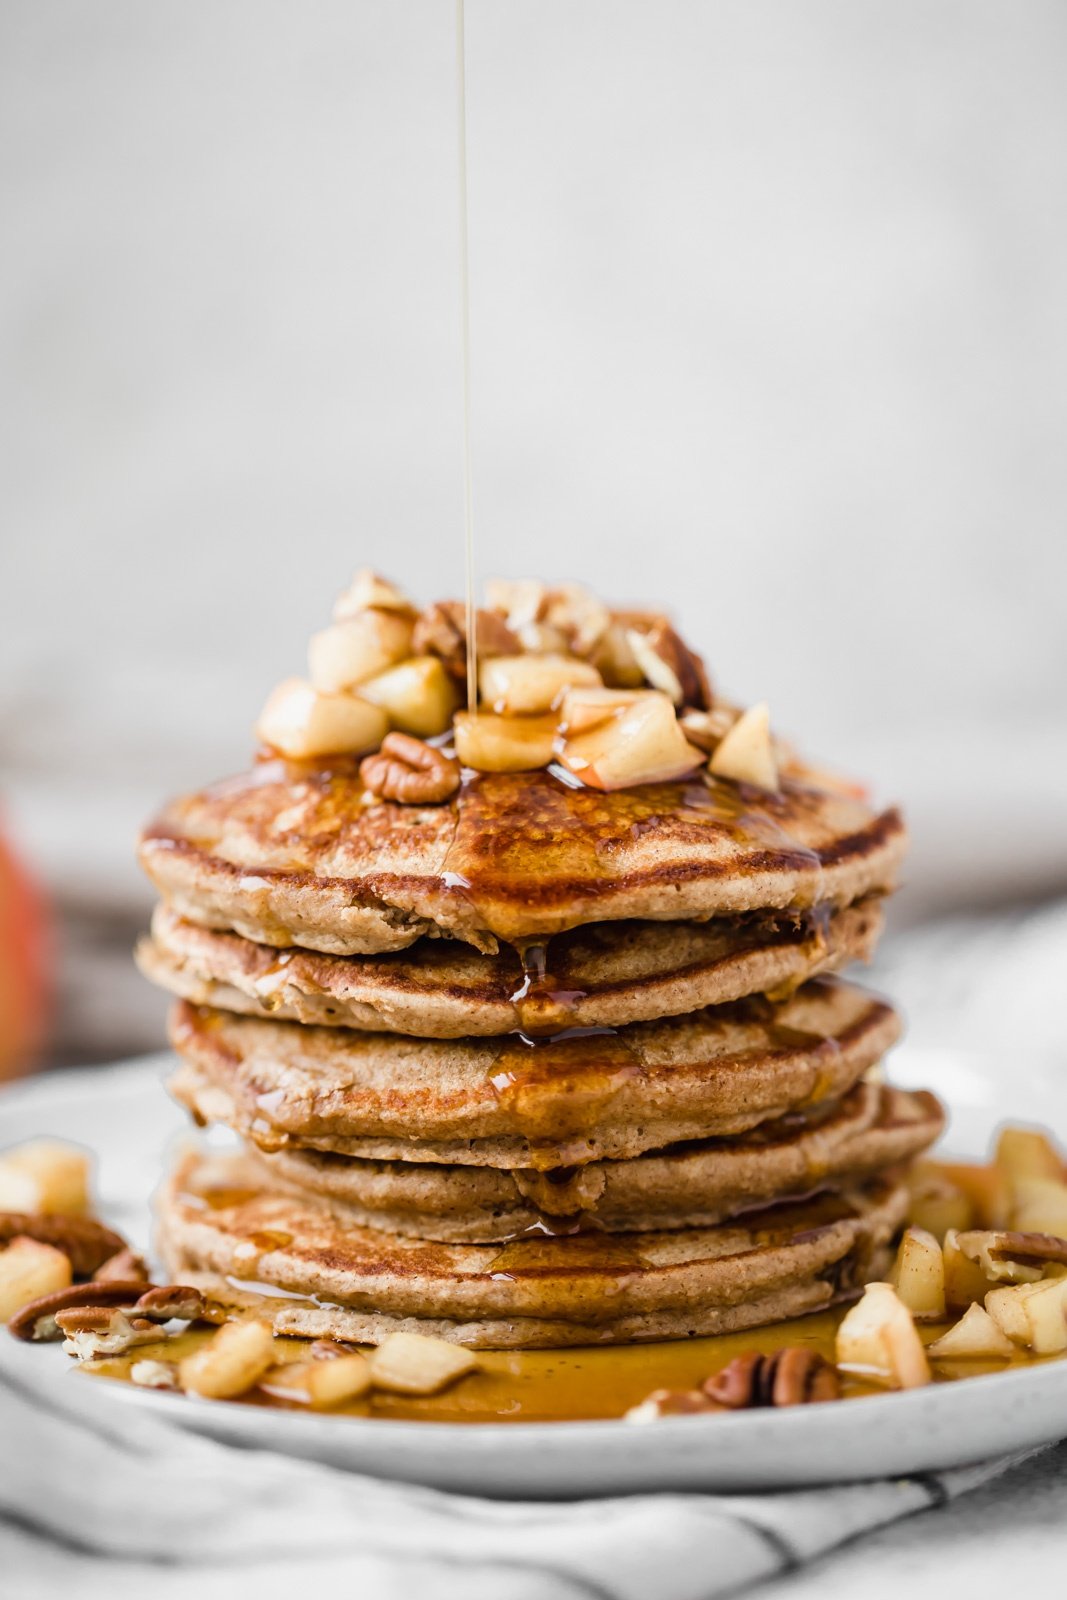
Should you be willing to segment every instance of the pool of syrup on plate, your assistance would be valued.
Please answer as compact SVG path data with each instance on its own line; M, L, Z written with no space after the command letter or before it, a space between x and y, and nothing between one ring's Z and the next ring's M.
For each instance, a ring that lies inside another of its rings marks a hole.
M836 1329L847 1308L841 1307L768 1327L715 1337L600 1348L594 1347L532 1351L479 1351L478 1370L439 1395L417 1398L379 1391L328 1414L338 1416L460 1423L582 1421L620 1418L656 1388L691 1389L742 1353L755 1350L768 1354L788 1346L802 1345L833 1361ZM148 1359L176 1360L190 1353L211 1337L214 1329L197 1329L96 1364L92 1374L103 1379L127 1381L134 1361ZM934 1381L952 1381L1033 1363L1022 1350L1011 1362L937 1362ZM304 1405L256 1390L238 1401L213 1403L307 1411ZM278 1340L278 1362L306 1360L308 1341L285 1337ZM844 1398L851 1399L882 1392L878 1385L846 1374L842 1376ZM946 1324L927 1324L919 1331L927 1344L944 1331ZM180 1394L164 1397L176 1404L187 1403Z

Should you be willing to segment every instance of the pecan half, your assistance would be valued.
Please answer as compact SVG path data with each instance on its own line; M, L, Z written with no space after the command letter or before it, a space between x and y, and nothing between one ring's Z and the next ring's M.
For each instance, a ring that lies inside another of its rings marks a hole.
M62 1313L85 1307L96 1308L118 1306L132 1307L151 1286L143 1281L74 1284L25 1304L8 1323L9 1332L23 1341L48 1342L63 1337L62 1326L57 1319Z
M431 654L440 658L453 677L462 683L466 673L466 607L463 601L439 601L426 608L420 615L415 627L412 643L413 653L417 655ZM492 611L478 609L476 613L477 652L480 660L493 656L522 654L521 642L500 615Z
M128 1317L122 1308L96 1305L57 1311L56 1320L65 1337L65 1349L83 1361L121 1354L139 1344L157 1342L163 1337L158 1326L147 1319Z
M310 1346L308 1354L314 1360L333 1360L356 1353L357 1349L356 1345L326 1337L315 1340Z
M57 1214L32 1214L0 1211L0 1247L18 1236L28 1237L59 1249L70 1259L74 1275L78 1277L90 1276L110 1257L125 1249L126 1243L119 1235L93 1219Z
M96 1283L142 1281L147 1283L151 1281L151 1275L144 1258L134 1251L126 1248L109 1257L91 1276Z
M134 1315L160 1323L172 1320L189 1322L202 1319L207 1308L204 1296L198 1289L180 1284L150 1288L137 1299L133 1306Z
M739 1356L720 1372L705 1381L702 1392L715 1404L729 1410L763 1407L780 1407L840 1398L840 1386L836 1370L818 1353L806 1348L789 1346L766 1357L754 1351Z
M630 646L647 681L655 688L667 693L676 706L690 706L705 711L711 704L710 687L702 659L689 648L667 620L661 618L648 632L632 629L628 635Z
M392 732L386 736L379 751L365 758L360 767L361 779L366 788L384 799L414 805L439 803L450 797L460 786L460 769L457 761L419 739L407 734Z
M979 1264L987 1277L994 1281L1033 1281L1040 1276L1046 1263L1067 1264L1067 1239L1043 1233L1005 1230L967 1230L957 1233L956 1244L966 1258Z
M737 712L728 707L720 705L706 711L691 709L682 710L679 715L679 723L688 741L710 754L737 720Z

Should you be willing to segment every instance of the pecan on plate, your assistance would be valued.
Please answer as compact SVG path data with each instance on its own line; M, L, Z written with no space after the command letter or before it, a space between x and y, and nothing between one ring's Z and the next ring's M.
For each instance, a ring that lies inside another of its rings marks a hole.
M460 786L460 770L458 762L441 751L410 735L392 731L386 736L379 751L365 758L360 769L361 779L366 788L384 799L412 805L440 803L450 797Z
M199 1289L179 1284L151 1287L137 1299L132 1308L134 1316L161 1323L173 1320L189 1322L203 1319L207 1308L205 1297Z
M68 1311L84 1308L132 1307L151 1286L146 1281L127 1281L95 1282L72 1285L31 1301L21 1307L8 1323L9 1332L23 1341L43 1342L54 1341L64 1336L56 1317Z
M965 1257L979 1265L987 1278L997 1282L1033 1281L1041 1276L1046 1264L1067 1264L1067 1239L1045 1233L1008 1230L963 1230L956 1235L956 1244Z
M434 655L440 658L453 677L462 683L466 673L467 639L466 605L459 600L437 602L429 606L420 614L414 630L412 648L416 655ZM523 654L521 641L500 615L492 611L477 609L475 622L478 659L504 655Z
M125 1308L133 1319L161 1324L171 1320L194 1321L204 1317L207 1304L199 1290L181 1285L153 1286L146 1280L98 1280L70 1286L25 1304L9 1322L9 1332L23 1340L41 1342L56 1340L64 1336L63 1313L83 1312L92 1319L98 1313L103 1316L115 1308Z
M33 1214L13 1212L0 1212L0 1247L19 1236L33 1239L63 1252L70 1260L74 1275L78 1277L90 1276L110 1257L124 1250L125 1242L120 1236L93 1219L59 1214Z
M337 1340L330 1337L324 1337L315 1340L310 1346L308 1353L311 1359L316 1361L333 1360L347 1356L357 1352L357 1345Z
M97 1283L141 1281L150 1282L151 1276L144 1258L130 1248L125 1248L108 1258L92 1275L93 1281Z
M65 1338L67 1351L82 1361L123 1354L136 1345L157 1342L166 1337L157 1324L145 1318L131 1317L118 1306L89 1305L56 1312L56 1321Z
M752 1351L737 1357L722 1370L705 1381L703 1391L712 1402L729 1410L763 1407L780 1407L840 1398L840 1386L836 1370L818 1353L806 1348L790 1346L767 1356Z

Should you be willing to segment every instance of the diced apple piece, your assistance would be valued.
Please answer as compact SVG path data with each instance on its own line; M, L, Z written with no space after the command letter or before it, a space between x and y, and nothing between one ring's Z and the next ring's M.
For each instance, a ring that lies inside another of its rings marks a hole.
M962 1309L971 1304L983 1301L992 1284L977 1261L966 1256L959 1247L957 1230L949 1229L946 1233L942 1246L946 1304L953 1309Z
M623 623L612 621L591 654L590 659L600 672L605 684L620 688L641 688L644 683L644 676L630 645L628 635L630 631Z
M305 1380L313 1362L298 1359L271 1364L256 1382L256 1389L272 1398L296 1404L310 1404L310 1395Z
M973 1226L985 1228L1003 1228L1009 1226L1011 1209L1011 1196L1007 1175L992 1164L942 1162L937 1164L947 1180L957 1186L970 1200L974 1214Z
M548 766L552 761L556 727L555 716L539 717L500 716L495 714L458 712L454 720L456 754L462 765L484 772L513 772L531 770Z
M314 1361L308 1364L305 1380L311 1406L315 1409L327 1409L360 1398L371 1386L371 1368L368 1358L357 1351L324 1361Z
M71 1261L63 1252L45 1243L19 1235L0 1254L0 1322L6 1322L30 1302L70 1286L73 1280Z
M587 785L607 792L641 784L674 781L693 771L703 760L702 753L689 744L682 733L669 697L657 691L636 691L629 706L623 706L609 719L574 738L560 737L555 748L562 765Z
M245 1393L258 1382L274 1363L274 1343L272 1328L264 1322L249 1320L238 1322L228 1322L219 1328L207 1345L181 1361L179 1371L181 1387L205 1398L218 1399L233 1398Z
M292 760L310 760L329 755L365 753L378 748L389 729L389 720L385 711L354 695L322 692L303 680L293 678L284 681L271 693L257 724L257 735L265 743Z
M530 715L546 713L558 704L567 690L579 686L601 686L600 674L591 664L573 657L553 655L496 656L483 662L479 674L481 699L495 711L503 715Z
M336 692L354 688L411 656L414 621L411 615L393 610L368 609L313 635L308 649L309 677L316 688L325 692Z
M365 568L357 572L348 588L340 595L334 607L334 619L338 621L346 620L367 609L396 610L414 614L414 609L407 597L392 583L382 578L371 569Z
M671 662L654 649L648 635L635 628L627 631L627 642L645 681L654 688L666 694L676 707L681 707L685 697L679 676Z
M961 1189L944 1175L935 1163L915 1162L905 1177L911 1197L908 1212L910 1222L942 1239L950 1229L967 1229L973 1227L975 1219L973 1205Z
M916 1320L938 1321L945 1317L945 1282L942 1249L934 1235L922 1229L910 1227L904 1233L892 1273L892 1280L899 1298Z
M385 709L394 728L420 738L430 738L447 730L458 703L456 686L438 656L413 657L360 685L360 697Z
M574 653L587 657L592 653L610 626L611 615L604 603L582 585L572 583L559 586L548 591L541 619L564 632Z
M547 587L539 580L527 580L489 579L486 585L486 597L489 608L501 614L512 631L519 634L524 628L541 623L548 596ZM557 635L566 647L565 636L557 630Z
M937 1340L927 1347L927 1357L937 1360L975 1360L1010 1359L1014 1352L1014 1345L981 1304L972 1303L958 1322Z
M602 687L586 687L569 690L565 693L559 712L559 734L565 738L573 738L612 719L618 712L634 703L635 695L633 691L610 689Z
M477 1367L477 1360L468 1349L436 1338L404 1332L390 1334L372 1353L369 1360L371 1380L375 1387L410 1395L428 1395L438 1392Z
M1034 1353L1040 1355L1057 1354L1067 1349L1067 1279L1053 1279L1033 1285L1023 1301L1023 1309L1030 1331L1029 1344Z
M562 631L550 624L538 622L529 622L511 630L526 653L538 655L567 655L569 651L569 642L567 637Z
M1067 1184L1046 1177L1017 1175L1011 1179L1012 1198L1011 1219L1012 1229L1024 1232L1040 1232L1067 1238Z
M362 1397L371 1386L370 1364L366 1356L358 1352L343 1352L333 1359L284 1362L266 1371L258 1382L258 1387L273 1397L304 1403L316 1410L327 1410Z
M1029 1344L1030 1330L1023 1306L1023 1297L1036 1286L1032 1284L1015 1284L991 1289L986 1295L984 1305L988 1313L1009 1339L1018 1345L1025 1346Z
M42 1139L28 1142L4 1153L0 1160L0 1210L33 1213L84 1215L89 1207L88 1187L90 1164L87 1154L75 1146L58 1141Z
M778 771L771 738L768 705L764 702L746 710L724 736L709 759L709 770L714 776L747 782L770 790L778 789Z
M1039 1130L1010 1125L1002 1128L998 1136L994 1164L1013 1180L1020 1178L1042 1178L1062 1182L1067 1177L1063 1160L1045 1133Z
M985 1305L988 1312L1005 1334L1016 1343L1027 1346L1037 1354L1046 1355L1059 1353L1067 1348L1067 1278L1057 1278L1035 1283L1013 1285L991 1290L986 1298Z
M848 1311L837 1331L836 1352L838 1366L871 1376L893 1388L910 1388L930 1383L930 1371L925 1351L911 1315L890 1284L874 1282L867 1285L862 1299Z

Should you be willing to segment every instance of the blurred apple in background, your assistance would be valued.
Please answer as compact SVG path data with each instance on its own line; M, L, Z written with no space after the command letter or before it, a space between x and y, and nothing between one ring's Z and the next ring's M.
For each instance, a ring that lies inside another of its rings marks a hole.
M49 948L48 921L43 896L14 853L0 825L0 1080L17 1076L33 1067L43 1041L47 1019Z

